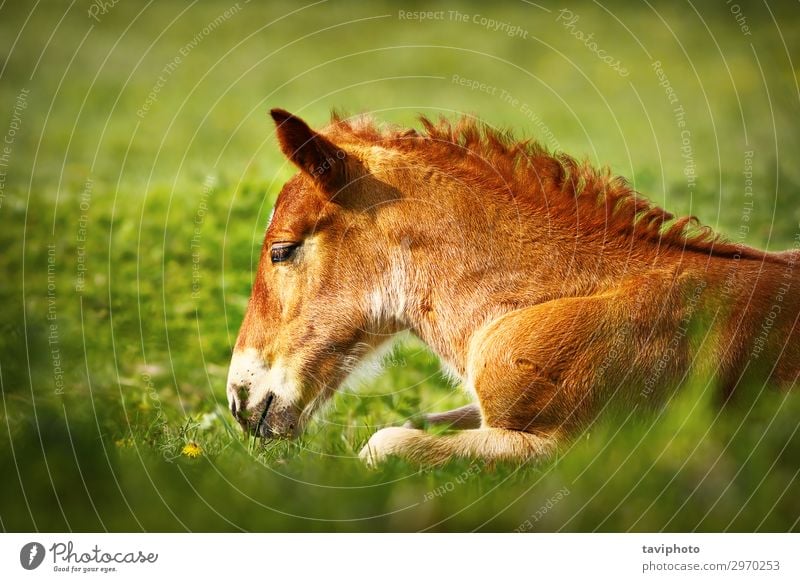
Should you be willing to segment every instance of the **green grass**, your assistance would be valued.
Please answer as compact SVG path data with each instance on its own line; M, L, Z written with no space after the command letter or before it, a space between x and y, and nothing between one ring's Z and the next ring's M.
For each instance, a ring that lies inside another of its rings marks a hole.
M563 150L625 174L647 196L678 214L691 213L737 240L743 221L745 151L753 150L753 205L744 242L774 249L788 247L800 222L796 76L787 54L797 54L800 26L791 8L771 7L782 34L762 5L740 2L753 34L744 37L724 4L695 13L690 6L632 7L624 3L574 5L580 31L593 32L600 46L623 61L631 75L621 79L557 21L555 15L522 3L490 8L480 3L442 4L442 9L489 16L527 29L528 39L507 36L470 22L400 20L390 4L324 3L269 23L296 8L287 4L245 4L196 46L167 80L146 116L136 116L167 62L231 4L191 4L160 1L144 10L122 1L93 25L83 9L38 8L15 42L27 16L20 2L0 9L0 55L9 62L2 74L0 134L11 124L14 100L23 88L30 91L4 177L0 215L0 302L0 380L2 384L0 527L5 530L265 530L274 531L471 530L510 531L797 530L800 516L800 395L766 392L754 402L718 410L712 389L699 378L662 412L607 418L549 462L538 466L490 466L461 462L425 472L398 461L368 472L355 456L374 430L419 413L462 405L466 396L447 383L434 356L413 339L399 346L381 374L335 399L298 442L262 445L245 440L226 412L224 384L231 347L242 319L267 217L281 184L292 172L278 152L266 110L279 105L321 125L333 106L353 112L372 110L383 120L413 125L417 113L470 114L546 142L546 127ZM674 114L650 64L659 59L686 112L698 173L696 186L688 188ZM507 91L519 104L451 82L454 74ZM189 441L203 448L195 460L180 454ZM57 355L64 371L57 391L53 357ZM85 265L85 287L76 292L79 265ZM192 288L193 261L198 261L199 286ZM53 244L53 266L48 274L48 248Z

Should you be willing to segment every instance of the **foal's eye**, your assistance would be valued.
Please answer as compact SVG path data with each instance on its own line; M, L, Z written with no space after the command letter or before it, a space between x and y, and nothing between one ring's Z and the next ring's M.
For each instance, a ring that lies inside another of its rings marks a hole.
M287 261L293 257L299 245L298 243L274 243L271 248L271 260L273 264Z

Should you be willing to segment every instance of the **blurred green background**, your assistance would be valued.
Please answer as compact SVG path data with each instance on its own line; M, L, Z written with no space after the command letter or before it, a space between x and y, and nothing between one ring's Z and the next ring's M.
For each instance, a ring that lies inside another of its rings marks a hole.
M788 248L800 222L800 95L797 78L800 15L790 3L631 3L325 2L79 2L3 3L0 7L0 235L2 275L0 286L0 467L0 526L1 530L580 531L797 531L800 517L800 396L754 389L761 397L720 411L712 385L697 378L663 412L610 419L592 428L553 461L534 467L484 466L462 462L422 472L399 461L369 472L353 457L377 427L466 402L446 381L434 356L412 339L399 346L375 377L337 398L299 443L256 446L244 440L225 411L225 379L231 348L244 312L267 218L281 184L293 173L277 151L268 108L283 107L321 126L335 107L349 113L371 111L378 119L414 126L417 114L454 116L466 113L626 175L643 194L677 214L690 213L735 240L770 249ZM424 20L408 14L422 9L440 13Z

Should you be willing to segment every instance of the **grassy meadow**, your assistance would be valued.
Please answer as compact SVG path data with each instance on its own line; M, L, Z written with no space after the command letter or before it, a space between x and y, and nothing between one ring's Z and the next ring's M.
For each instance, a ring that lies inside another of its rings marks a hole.
M0 335L0 530L7 531L781 531L800 529L800 393L777 393L761 386L745 387L757 397L720 410L711 380L696 377L661 412L616 415L600 422L549 462L534 466L484 465L462 461L424 471L397 460L370 472L356 454L376 428L401 422L419 411L438 411L466 403L466 397L447 381L435 356L413 337L401 342L370 378L338 396L298 442L262 445L245 440L226 409L225 381L231 349L244 313L269 212L283 182L294 173L279 153L267 109L281 106L320 126L334 108L350 113L369 111L381 120L415 126L417 114L476 117L626 175L643 194L677 214L692 214L734 240L773 250L789 247L800 230L800 91L797 86L800 16L788 3L600 3L358 2L206 2L94 3L0 3Z

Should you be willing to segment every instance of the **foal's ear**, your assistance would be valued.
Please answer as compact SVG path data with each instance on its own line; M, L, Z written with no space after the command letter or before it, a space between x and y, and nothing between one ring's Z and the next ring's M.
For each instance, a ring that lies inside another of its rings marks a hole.
M272 109L270 113L277 126L276 131L282 152L302 171L314 180L327 193L332 196L336 195L353 177L349 168L352 164L346 152L318 133L314 131L301 119L282 109Z

